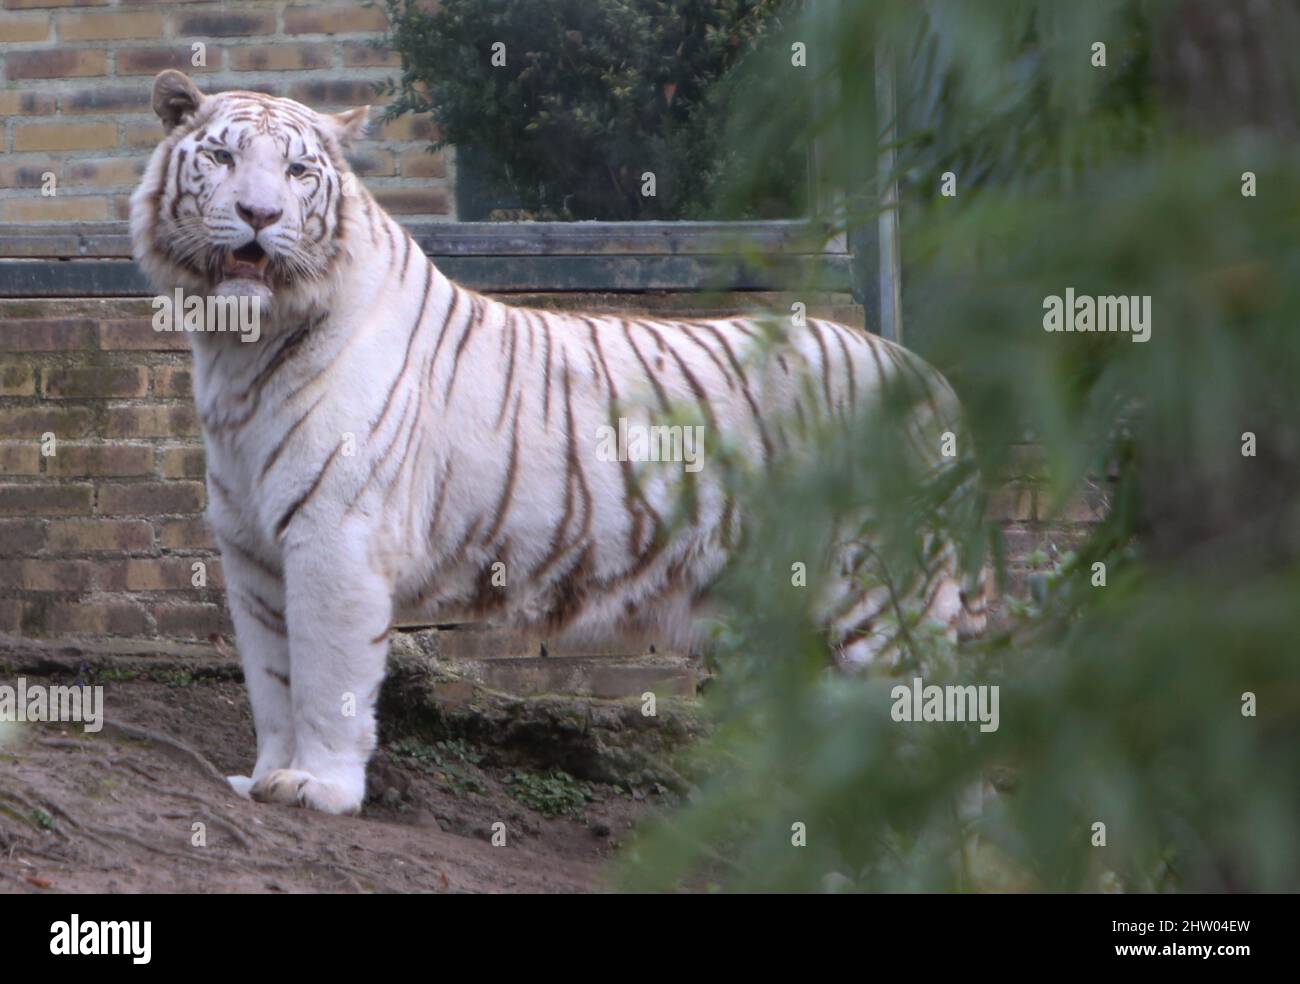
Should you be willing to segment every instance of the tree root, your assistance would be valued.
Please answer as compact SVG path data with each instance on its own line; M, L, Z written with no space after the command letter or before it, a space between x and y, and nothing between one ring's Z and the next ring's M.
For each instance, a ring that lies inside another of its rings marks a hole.
M105 719L104 730L132 739L150 742L160 747L172 758L198 767L201 773L222 789L229 790L229 786L225 778L217 768L203 755L189 746L167 736L138 726Z

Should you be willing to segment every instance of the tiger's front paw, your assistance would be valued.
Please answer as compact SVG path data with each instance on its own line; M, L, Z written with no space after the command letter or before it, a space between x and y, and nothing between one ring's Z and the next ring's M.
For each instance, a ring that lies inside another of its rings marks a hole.
M360 811L364 795L364 778L358 791L354 784L323 780L308 772L298 769L279 769L269 772L251 786L251 798L260 802L299 806L327 813L356 815Z
M254 784L254 780L249 776L232 775L225 778L236 794L245 799L251 799L251 790Z

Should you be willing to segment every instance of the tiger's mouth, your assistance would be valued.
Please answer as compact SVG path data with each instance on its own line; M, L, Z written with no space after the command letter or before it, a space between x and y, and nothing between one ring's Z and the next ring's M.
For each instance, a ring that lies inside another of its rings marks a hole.
M255 240L229 253L222 270L224 282L234 280L244 280L265 284L267 267L269 263L269 256Z

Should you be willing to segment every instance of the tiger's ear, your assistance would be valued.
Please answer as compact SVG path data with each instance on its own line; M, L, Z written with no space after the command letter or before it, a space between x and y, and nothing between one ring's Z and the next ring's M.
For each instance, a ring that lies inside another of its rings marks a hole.
M355 108L341 113L326 116L336 138L341 146L347 146L353 142L364 137L368 124L369 106Z
M197 112L202 103L206 98L185 73L170 69L159 73L155 78L152 104L155 112L163 123L165 130L169 132L181 123L187 117Z

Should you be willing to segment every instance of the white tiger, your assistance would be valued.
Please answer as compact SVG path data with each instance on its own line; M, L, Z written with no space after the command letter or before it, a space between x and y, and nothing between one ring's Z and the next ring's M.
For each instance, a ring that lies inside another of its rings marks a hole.
M204 96L182 72L165 71L154 82L153 106L167 130L130 202L134 258L160 291L259 297L264 303L260 344L244 344L236 334L193 333L194 395L206 447L210 521L217 538L257 733L257 759L250 776L229 778L236 790L255 799L339 813L359 811L376 734L374 714L395 604L412 605L443 618L469 613L554 632L651 632L678 646L687 640L693 604L723 566L740 530L741 511L708 471L638 473L629 462L596 452L599 430L618 417L646 426L685 409L762 462L788 450L808 422L866 407L887 373L934 373L898 347L860 330L813 318L760 361L760 327L742 318L688 322L546 312L509 306L449 282L351 173L340 150L365 129L366 108L326 116L293 101L243 91ZM827 610L831 642L848 661L867 661L894 643L890 628L897 606L863 582L861 554L841 553ZM906 599L910 610L951 627L976 627L982 613L959 590L952 550L947 548ZM949 406L952 396L940 379L934 389Z

